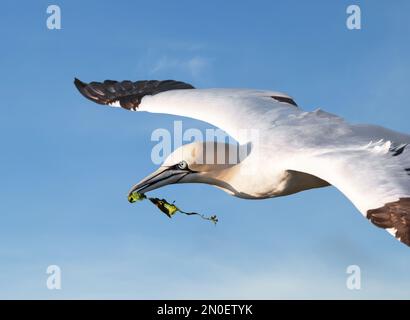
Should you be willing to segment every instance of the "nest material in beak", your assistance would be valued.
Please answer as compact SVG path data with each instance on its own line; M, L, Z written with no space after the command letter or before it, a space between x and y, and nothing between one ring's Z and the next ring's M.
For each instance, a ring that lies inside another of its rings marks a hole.
M154 198L148 197L149 200L154 204L165 214L170 218L178 212L180 212L186 215L199 215L202 219L211 221L212 222L216 225L218 221L217 215L213 215L209 217L205 216L205 215L194 212L187 212L180 210L177 206L172 203L167 202L165 199ZM128 197L128 202L132 203L146 199L148 198L145 194L136 192L132 192Z

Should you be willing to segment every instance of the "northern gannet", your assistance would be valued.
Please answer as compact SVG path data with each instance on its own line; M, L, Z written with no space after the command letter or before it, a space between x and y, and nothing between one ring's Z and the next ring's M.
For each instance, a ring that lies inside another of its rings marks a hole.
M170 114L197 119L211 124L223 130L238 141L241 148L247 150L245 157L235 163L228 161L205 161L207 151L214 146L213 142L196 142L182 146L173 152L159 169L131 188L130 193L137 191L143 193L171 184L180 183L204 183L216 186L235 196L250 199L262 199L287 195L309 189L333 185L346 195L364 216L377 226L385 229L399 240L410 246L410 145L410 135L399 133L379 126L350 124L338 116L319 110L308 112L301 110L289 95L273 91L242 89L195 89L192 85L174 80L156 81L111 81L85 83L75 78L75 85L82 95L96 103L136 111ZM248 138L243 131L257 128L258 139ZM229 149L230 144L222 144L222 149ZM216 151L212 157L218 156Z

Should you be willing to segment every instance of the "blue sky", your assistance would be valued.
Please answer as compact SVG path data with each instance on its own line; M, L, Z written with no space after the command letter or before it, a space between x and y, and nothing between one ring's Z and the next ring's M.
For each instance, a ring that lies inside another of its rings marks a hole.
M314 190L287 197L260 201L248 201L234 198L215 188L203 185L170 186L151 193L175 201L184 209L217 214L221 222L215 227L195 217L177 216L170 221L148 202L131 205L125 199L130 186L155 169L149 155L155 142L150 141L151 132L158 128L172 129L173 121L181 118L102 108L82 98L72 84L74 76L86 81L110 79L174 79L186 81L198 87L244 87L279 90L290 93L303 109L312 110L319 107L355 122L375 123L409 133L410 22L408 1L234 1L119 1L108 3L97 1L3 1L0 16L2 91L0 114L0 178L0 298L126 298L400 298L410 298L410 250L367 222L347 199L334 188ZM346 7L351 4L361 5L363 29L354 31L346 29ZM362 289L354 292L346 288L346 267L353 264L361 266ZM46 287L46 267L55 264L61 267L63 289L50 291ZM60 5L62 13L62 30L48 30L46 8L51 4ZM209 128L207 124L183 118L183 128Z

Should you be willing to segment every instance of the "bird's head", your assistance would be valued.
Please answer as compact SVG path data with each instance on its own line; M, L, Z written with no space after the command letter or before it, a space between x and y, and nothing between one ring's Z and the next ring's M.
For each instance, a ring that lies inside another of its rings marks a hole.
M237 150L237 146L232 144L208 142L196 142L184 145L174 151L157 170L132 187L129 193L129 197L133 192L144 193L172 184L183 183L205 183L217 186L228 190L230 188L226 184L226 177L229 176L228 171L236 166Z

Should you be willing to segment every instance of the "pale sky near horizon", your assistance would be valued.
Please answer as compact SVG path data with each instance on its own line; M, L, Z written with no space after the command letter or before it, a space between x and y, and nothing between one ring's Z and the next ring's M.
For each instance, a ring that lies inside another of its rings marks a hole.
M145 1L2 1L0 17L2 88L0 115L1 176L0 229L0 299L27 298L50 299L69 298L156 299L303 298L410 298L410 249L368 222L344 196L334 188L319 189L277 199L250 201L235 198L213 187L204 185L175 185L153 192L157 196L173 200L184 209L217 214L220 220L217 226L193 217L177 216L171 221L148 202L130 205L126 198L129 187L155 169L150 157L152 147L151 134L157 127L172 130L174 120L183 120L183 129L194 128L207 129L209 125L190 119L104 108L84 99L73 86L74 76L86 81L110 79L173 79L185 81L197 87L239 87L276 90L290 93L302 109L313 110L319 107L355 123L372 123L409 133L410 43L410 2L406 1L179 1L175 2ZM348 30L346 8L351 4L359 4L362 14L362 30ZM61 7L62 30L48 30L46 9L51 3ZM62 290L48 290L46 268L57 264L62 270ZM361 269L361 290L346 289L346 267L357 264Z

